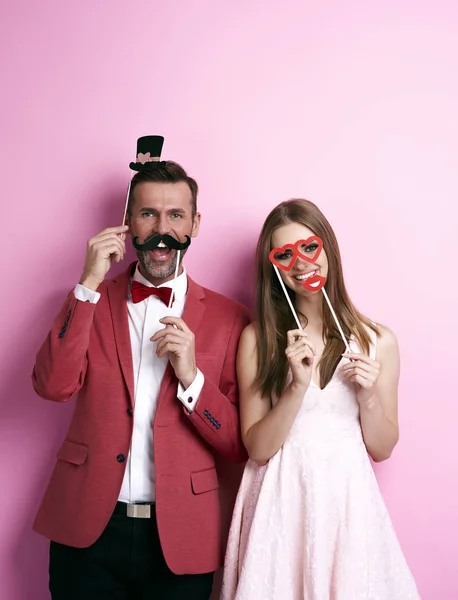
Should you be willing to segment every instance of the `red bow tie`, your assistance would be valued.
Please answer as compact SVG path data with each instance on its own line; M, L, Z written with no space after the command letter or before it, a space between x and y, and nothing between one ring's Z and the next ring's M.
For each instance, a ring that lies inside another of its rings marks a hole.
M158 287L160 288L146 286L139 282L133 280L131 287L131 292L132 302L135 303L141 302L150 296L153 295L157 297L168 306L169 304L172 293L172 289L169 287Z

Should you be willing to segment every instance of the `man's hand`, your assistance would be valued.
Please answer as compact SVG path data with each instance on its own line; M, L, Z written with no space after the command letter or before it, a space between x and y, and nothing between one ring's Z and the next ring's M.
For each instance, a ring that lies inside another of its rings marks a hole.
M112 261L119 262L124 258L126 250L125 245L125 235L128 230L128 226L124 225L105 229L97 235L88 241L87 246L86 258L83 273L80 282L83 286L95 291L103 281L112 264Z
M165 325L165 328L157 332L150 338L152 342L157 342L156 352L158 357L163 357L167 352L169 355L169 359L177 377L185 389L191 385L197 374L197 368L195 354L195 344L194 335L183 320L181 318L169 316L160 320L161 323Z

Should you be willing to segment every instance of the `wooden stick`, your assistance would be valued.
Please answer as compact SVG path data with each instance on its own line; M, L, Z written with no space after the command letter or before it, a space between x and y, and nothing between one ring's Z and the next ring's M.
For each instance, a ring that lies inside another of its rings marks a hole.
M125 225L126 223L126 216L127 212L128 204L130 193L131 185L131 181L129 181L129 185L128 186L126 199L125 203L124 214L123 218L122 225Z
M286 298L291 310L299 329L303 330L303 329L300 322L298 317L285 286L278 269L276 265L273 265L274 269L276 273Z
M173 298L175 294L175 283L178 273L180 262L181 251L177 249L177 259L174 277L172 284L172 293L170 297L168 308L171 308L173 302Z
M324 296L333 317L339 331L341 337L345 345L347 353L351 353L351 350L347 341L344 334L342 329L335 312L330 301L326 291L324 287L323 286L322 291Z

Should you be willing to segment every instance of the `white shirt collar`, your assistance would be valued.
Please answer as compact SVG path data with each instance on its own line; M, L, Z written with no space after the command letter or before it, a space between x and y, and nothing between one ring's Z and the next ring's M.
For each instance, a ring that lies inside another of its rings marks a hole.
M141 273L139 269L139 263L137 263L135 271L131 281L136 281L148 287L169 287L174 289L176 299L179 300L185 298L187 291L187 275L185 267L183 265L183 271L174 281L173 279L158 286L155 286L144 277Z

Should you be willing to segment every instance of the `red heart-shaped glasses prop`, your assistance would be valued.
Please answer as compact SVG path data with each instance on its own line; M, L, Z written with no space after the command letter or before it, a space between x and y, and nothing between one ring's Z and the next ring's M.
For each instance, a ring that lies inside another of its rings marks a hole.
M309 263L314 263L318 258L322 251L323 245L322 239L316 236L313 236L305 240L299 240L294 244L287 244L280 248L273 248L269 254L269 259L271 263L286 272L290 271L294 265L297 258L299 257ZM300 251L299 248L303 246L306 248L314 243L317 245L317 249L307 255ZM292 250L291 256L287 256L279 261L279 256L285 255L288 250Z

